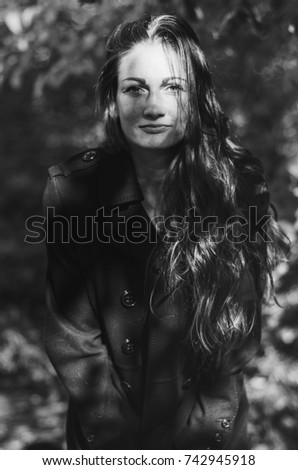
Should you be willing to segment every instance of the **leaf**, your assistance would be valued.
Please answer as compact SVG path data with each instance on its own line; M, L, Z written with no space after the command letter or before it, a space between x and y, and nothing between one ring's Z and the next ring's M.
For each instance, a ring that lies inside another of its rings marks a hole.
M21 18L21 13L17 11L10 11L4 16L4 21L9 30L14 34L17 35L22 33L23 29Z
M25 8L21 15L21 19L23 27L27 29L31 26L36 16L42 11L42 7L37 5L35 6L33 6Z

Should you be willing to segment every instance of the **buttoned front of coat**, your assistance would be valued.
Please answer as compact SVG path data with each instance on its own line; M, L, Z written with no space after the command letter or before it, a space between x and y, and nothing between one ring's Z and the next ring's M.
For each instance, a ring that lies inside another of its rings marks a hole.
M242 367L254 353L259 341L259 323L251 334L244 350L235 355L227 370L215 377L197 377L190 361L186 360L186 337L190 322L187 305L179 286L174 292L167 292L157 270L149 266L150 254L160 239L156 229L142 206L142 195L131 159L128 155L111 155L99 148L75 156L66 162L50 168L48 182L44 197L44 209L47 216L47 249L48 253L47 294L48 313L46 317L44 332L46 350L69 396L69 407L67 423L68 448L113 449L159 449L246 448L245 430L247 405L242 376ZM252 279L248 272L243 284L243 293L253 314L259 305Z

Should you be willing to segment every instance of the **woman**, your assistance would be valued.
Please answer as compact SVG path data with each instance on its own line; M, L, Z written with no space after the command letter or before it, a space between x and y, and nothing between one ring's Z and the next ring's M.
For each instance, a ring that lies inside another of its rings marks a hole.
M166 15L119 25L107 42L107 60L97 82L98 107L107 133L103 146L75 156L59 165L50 168L44 203L48 217L48 265L47 288L48 313L45 330L45 341L48 354L69 396L67 439L68 449L248 449L246 429L247 401L243 384L242 369L255 353L260 342L260 310L264 289L272 284L272 271L285 246L284 239L268 210L269 198L260 163L247 152L233 144L228 137L227 120L216 99L208 66L196 35L186 22L176 17Z

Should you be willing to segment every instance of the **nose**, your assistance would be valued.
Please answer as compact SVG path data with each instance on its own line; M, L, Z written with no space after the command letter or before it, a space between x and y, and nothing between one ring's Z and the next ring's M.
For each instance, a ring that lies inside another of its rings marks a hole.
M154 120L165 115L163 108L162 98L159 93L154 92L150 92L147 98L143 113L145 117L151 119L155 119Z

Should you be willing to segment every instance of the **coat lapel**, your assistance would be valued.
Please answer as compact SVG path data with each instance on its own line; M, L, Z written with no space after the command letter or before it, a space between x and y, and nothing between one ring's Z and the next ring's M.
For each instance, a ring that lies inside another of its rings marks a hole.
M158 233L154 225L150 219L142 204L144 197L138 181L133 163L129 154L123 153L114 155L107 155L100 170L99 195L99 205L102 211L105 233L110 237L110 242L114 247L140 259L146 262L152 253L153 249L160 240Z
M148 262L152 259L154 253L154 249L160 247L162 243L162 239L147 213L142 204L144 197L138 181L133 162L129 154L125 153L108 155L107 154L100 171L99 194L99 205L104 212L108 222L105 226L105 232L109 237L110 244L115 248L124 252L143 261L146 266L147 275L146 280L145 290L148 300L153 291L152 306L154 310L160 307L160 306L170 294L166 289L164 283L159 280L160 268ZM133 221L138 227L137 231L132 225Z

